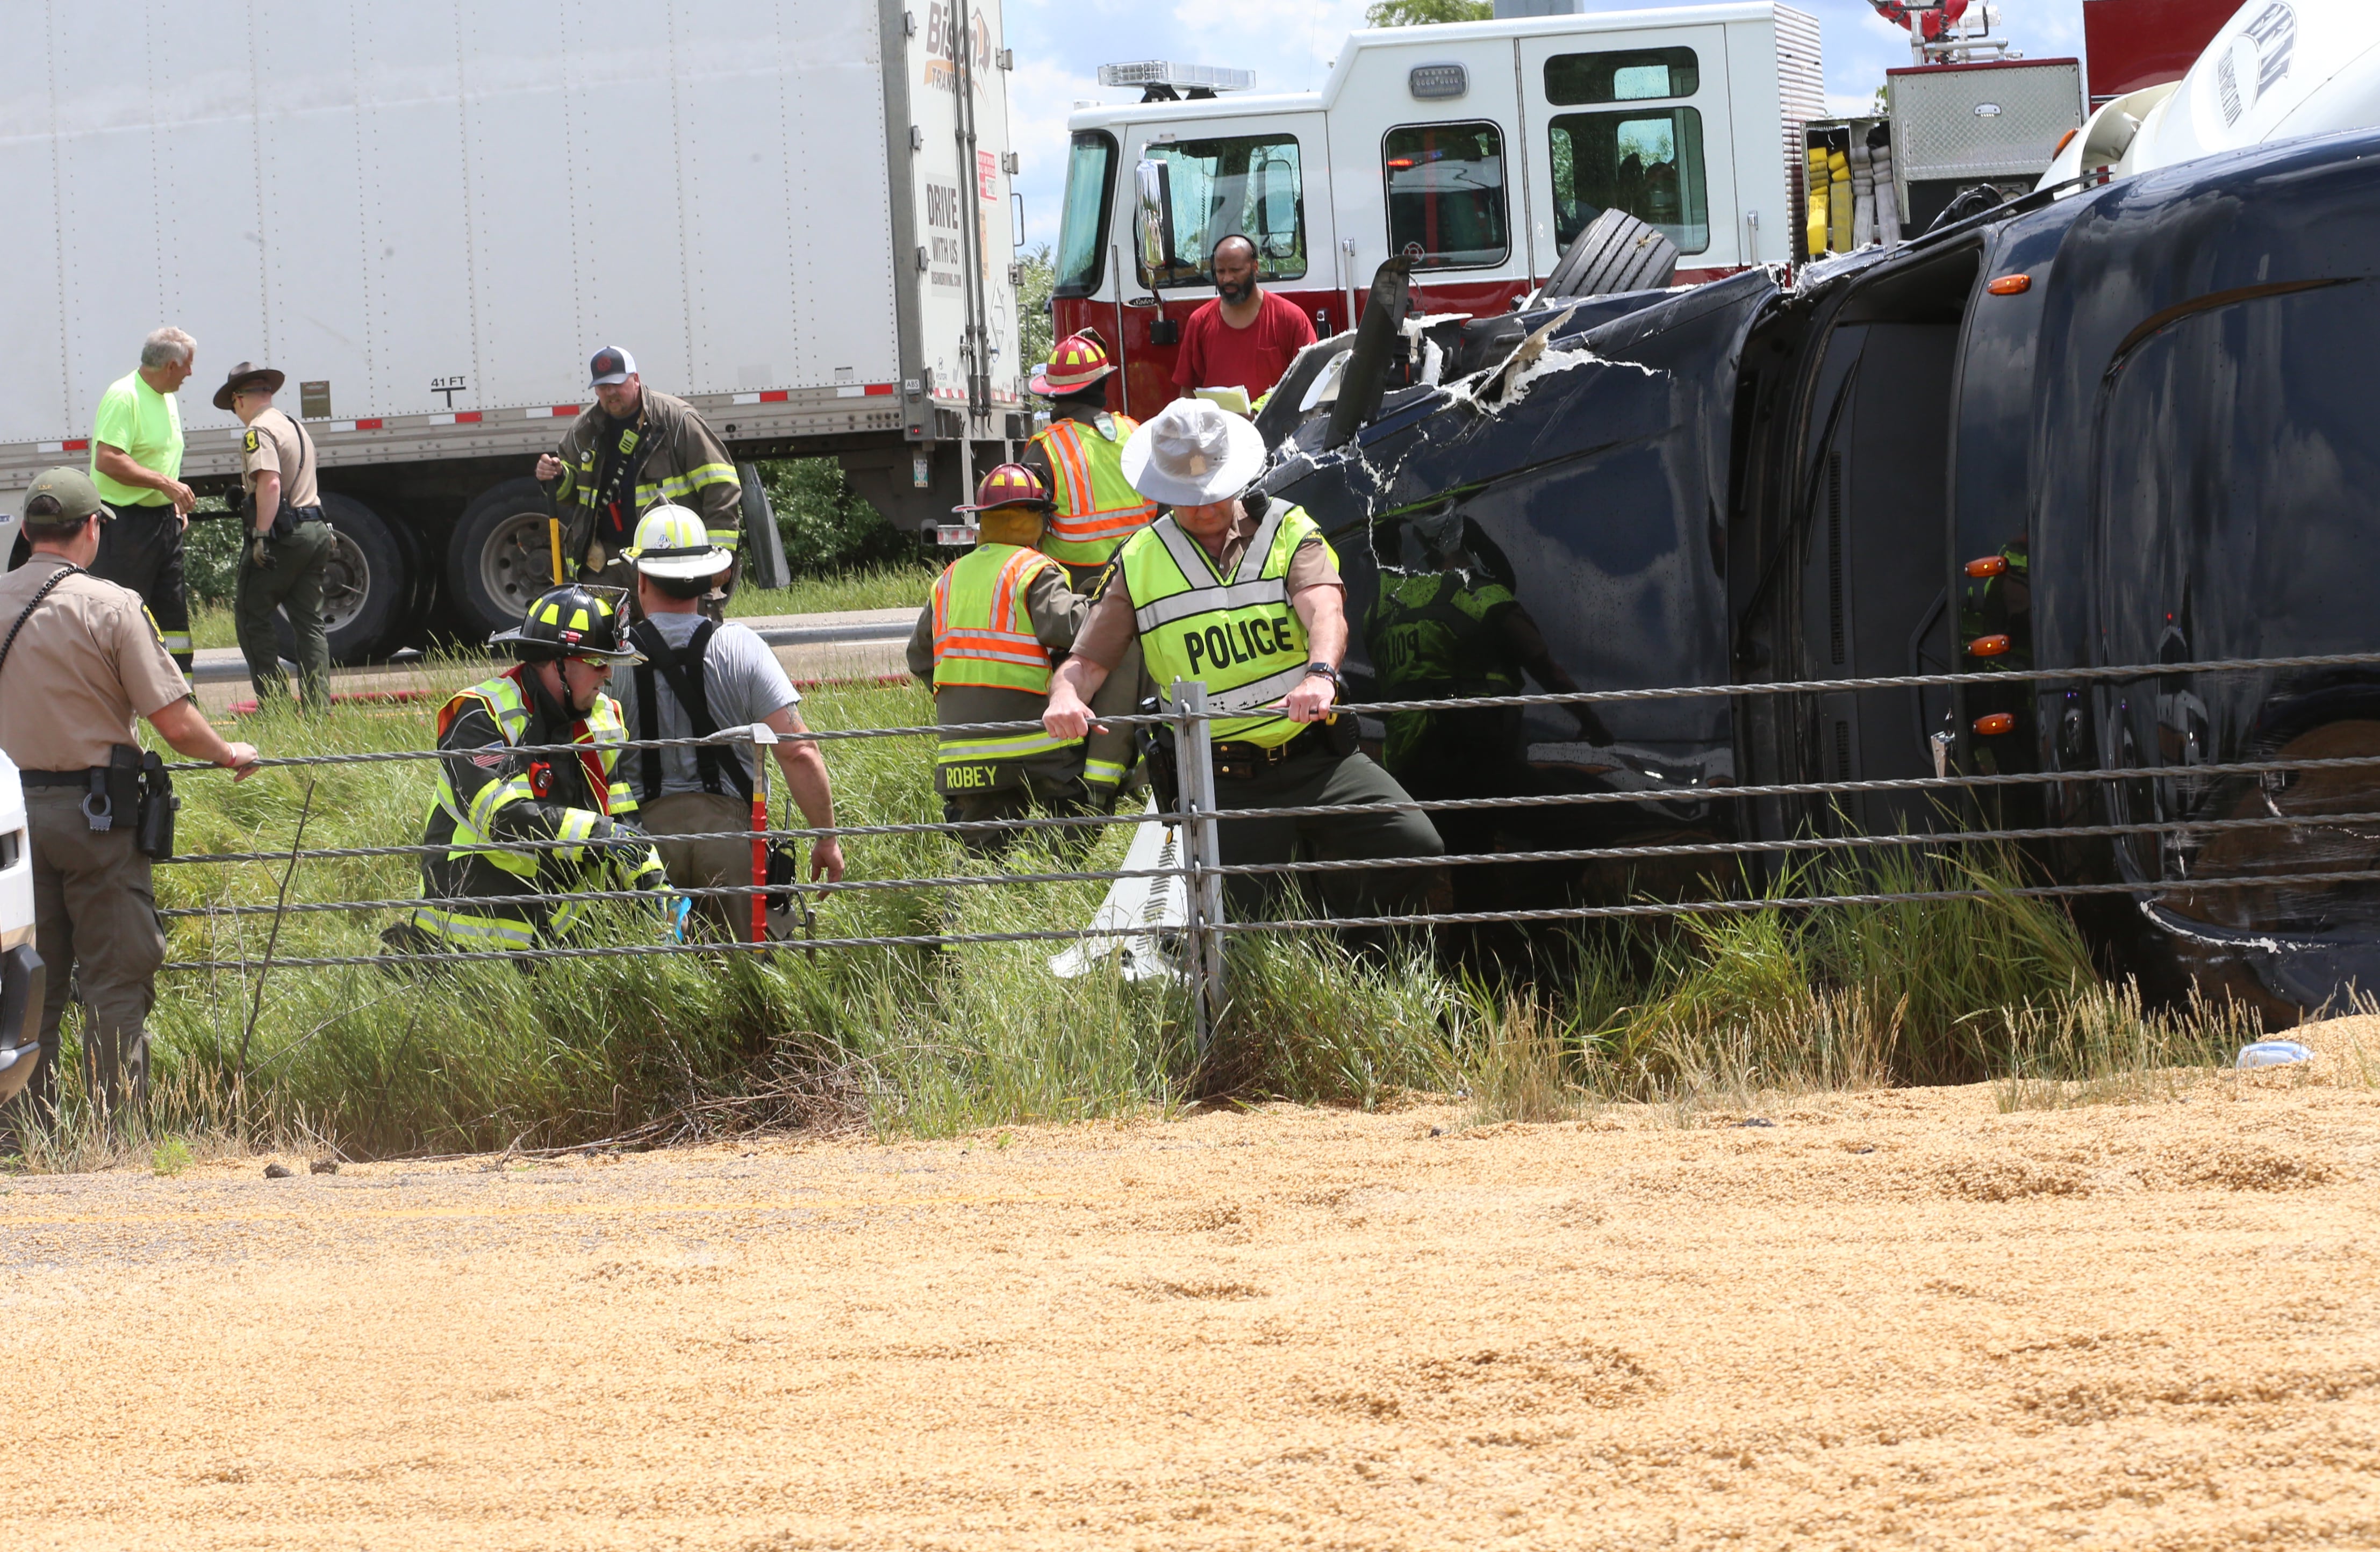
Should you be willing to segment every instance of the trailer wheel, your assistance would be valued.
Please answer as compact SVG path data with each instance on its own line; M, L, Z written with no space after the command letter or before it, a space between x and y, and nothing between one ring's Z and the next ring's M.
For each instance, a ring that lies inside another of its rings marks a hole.
M414 581L405 550L386 523L370 507L349 496L326 491L321 501L334 539L324 578L323 611L324 625L333 662L346 667L367 662L409 623L406 606L413 596ZM294 660L297 639L285 613L276 612L274 625L277 648L284 660Z
M530 602L552 587L552 554L549 529L550 507L544 491L533 478L519 478L502 482L472 500L455 527L446 560L450 596L466 626L483 637L518 624Z

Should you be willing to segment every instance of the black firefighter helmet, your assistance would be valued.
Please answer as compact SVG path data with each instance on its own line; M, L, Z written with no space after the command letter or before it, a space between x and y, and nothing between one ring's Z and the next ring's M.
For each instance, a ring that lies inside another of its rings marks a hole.
M492 635L488 645L512 644L519 660L532 662L576 656L604 659L615 663L642 662L644 655L625 638L625 590L572 584L550 589L532 602L519 626Z

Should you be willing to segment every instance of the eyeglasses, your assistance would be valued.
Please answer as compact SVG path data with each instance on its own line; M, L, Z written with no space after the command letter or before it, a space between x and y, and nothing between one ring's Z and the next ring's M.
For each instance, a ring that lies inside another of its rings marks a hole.
M584 666L608 672L613 666L611 660L603 658L575 655L570 657L565 661Z

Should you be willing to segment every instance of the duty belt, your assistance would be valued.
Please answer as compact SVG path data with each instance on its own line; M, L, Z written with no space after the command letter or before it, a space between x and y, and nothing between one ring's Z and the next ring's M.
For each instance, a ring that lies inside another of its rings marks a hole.
M88 786L91 770L96 769L103 773L106 768L99 767L67 770L21 770L18 773L21 786L28 788L66 787L84 788Z
M1213 766L1218 780L1251 781L1272 767L1299 757L1325 752L1326 746L1322 724L1312 724L1289 740L1277 746L1261 746L1241 741L1220 741L1213 746Z

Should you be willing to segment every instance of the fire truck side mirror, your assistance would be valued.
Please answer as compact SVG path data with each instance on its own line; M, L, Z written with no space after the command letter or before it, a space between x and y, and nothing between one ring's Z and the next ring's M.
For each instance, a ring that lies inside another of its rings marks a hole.
M1135 167L1136 209L1135 223L1142 268L1157 283L1170 278L1178 262L1170 194L1170 169L1163 162L1152 159L1140 161Z

